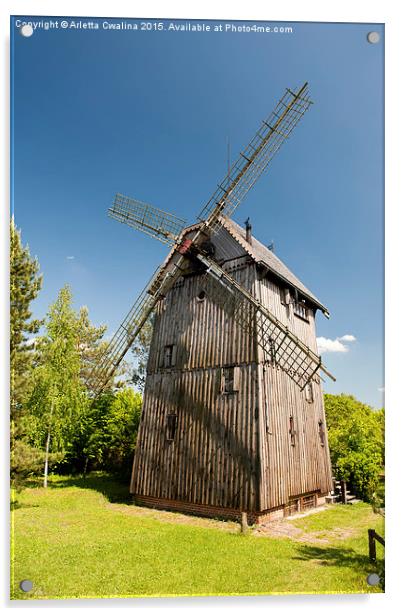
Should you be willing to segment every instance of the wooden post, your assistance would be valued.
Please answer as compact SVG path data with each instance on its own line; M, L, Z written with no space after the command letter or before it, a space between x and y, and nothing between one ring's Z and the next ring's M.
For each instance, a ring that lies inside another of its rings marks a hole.
M374 529L368 529L369 552L369 559L372 561L376 561L376 551L375 534L376 534Z
M347 503L346 494L347 486L345 481L343 480L342 479L340 483L341 485L341 500L342 504L346 504Z
M249 526L248 528L247 513L245 512L241 512L241 533L245 534L248 532Z

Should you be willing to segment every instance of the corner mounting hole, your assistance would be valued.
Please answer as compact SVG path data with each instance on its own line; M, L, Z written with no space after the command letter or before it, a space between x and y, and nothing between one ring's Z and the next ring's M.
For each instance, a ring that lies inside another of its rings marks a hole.
M376 573L372 573L367 576L367 583L371 586L376 586L379 584L380 580L380 576Z
M379 32L373 31L371 32L369 32L367 36L367 39L369 43L374 44L378 43L380 40L380 36Z
M25 592L29 592L32 590L33 586L33 582L30 580L22 580L19 585L21 590Z
M33 32L34 32L33 27L29 24L25 24L21 26L20 30L20 34L24 37L28 37L32 36Z

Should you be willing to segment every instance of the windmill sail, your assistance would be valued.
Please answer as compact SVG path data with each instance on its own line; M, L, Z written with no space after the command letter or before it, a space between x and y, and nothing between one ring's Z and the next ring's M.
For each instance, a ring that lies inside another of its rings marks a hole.
M182 274L185 257L178 253L174 253L173 257L167 265L163 265L158 268L147 285L141 293L109 343L102 358L89 376L88 381L90 389L95 397L105 388L131 346L145 324L160 298L164 296Z
M127 315L113 336L108 345L103 356L89 376L90 389L95 397L109 384L111 378L117 369L125 355L137 336L149 317L157 300L148 294L148 290L159 274L159 269L154 275L149 283L139 296Z
M199 259L207 269L208 285L216 301L246 330L257 334L258 344L302 389L320 368L333 379L321 363L320 358L306 346L275 317L202 251L201 245L210 230L216 231L221 224L221 216L230 217L244 197L271 161L312 103L306 82L296 93L287 89L275 108L237 160L224 180L215 192L198 217L201 222L191 239L182 239L185 222L181 219L147 204L118 193L108 214L116 220L142 231L175 248L168 262L157 270L149 284L139 297L110 342L103 358L90 376L95 396L108 384L113 374L144 325L160 298L165 295L185 270L188 256Z
M219 224L219 216L223 214L228 217L232 215L250 189L269 164L283 143L290 135L297 124L312 104L308 91L308 84L306 83L295 93L288 88L266 121L263 121L261 126L246 148L241 154L223 181L212 196L199 215L198 220L207 221L208 226L216 228Z
M321 358L308 347L281 322L264 306L216 263L204 255L198 255L199 259L207 268L204 278L204 287L216 303L246 331L251 335L255 335L258 343L271 363L278 365L302 390L320 369L332 379L336 380L322 364Z
M114 199L113 203L108 212L110 217L120 222L128 225L172 246L175 244L185 225L185 221L178 217L135 199L117 193Z

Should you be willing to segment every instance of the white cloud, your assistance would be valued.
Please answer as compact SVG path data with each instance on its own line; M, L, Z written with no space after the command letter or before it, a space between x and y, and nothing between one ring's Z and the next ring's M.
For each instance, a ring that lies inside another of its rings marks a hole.
M378 390L380 393L384 393L385 389L385 387L379 387Z
M349 347L342 342L355 342L356 338L350 334L345 335L335 339L331 339L322 337L318 337L317 340L318 350L320 354L332 352L333 353L345 353L349 351Z
M328 352L339 352L343 353L348 351L348 348L338 339L333 340L326 338L322 337L318 337L317 340L318 350L320 354Z
M75 256L67 256L66 259L69 260L74 260L75 258Z
M356 340L355 336L354 336L350 334L346 334L339 338L340 341L349 342L355 342Z

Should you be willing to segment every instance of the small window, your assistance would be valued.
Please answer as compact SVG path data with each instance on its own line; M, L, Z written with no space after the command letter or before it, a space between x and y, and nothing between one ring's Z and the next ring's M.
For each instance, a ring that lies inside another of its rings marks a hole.
M200 303L204 301L206 297L206 294L204 290L201 290L197 296L197 301Z
M221 386L222 393L226 394L230 394L235 392L239 390L239 366L231 366L229 367L222 368L222 381Z
M169 368L174 366L175 365L176 353L176 349L175 345L167 345L164 347L163 362L163 367L165 368Z
M169 413L167 416L167 431L166 435L167 441L173 441L175 437L177 425L177 415L174 413Z
M291 296L290 291L288 288L280 288L280 295L281 303L284 305L289 305L291 300Z
M289 431L291 443L291 446L295 446L295 436L296 434L294 426L294 420L293 416L290 416L289 421Z
M316 494L309 494L302 497L301 498L301 510L306 510L311 509L316 507Z
M275 364L276 362L276 347L275 340L271 337L270 336L268 340L269 346L270 363Z
M319 420L318 424L319 430L319 438L321 446L324 447L325 443L325 434L324 425L322 420Z
M306 401L309 403L313 403L314 399L312 382L310 380L305 386L305 393Z
M303 301L297 301L295 302L294 303L294 313L297 317L301 318L306 321L309 321L308 314L308 309L307 307Z

